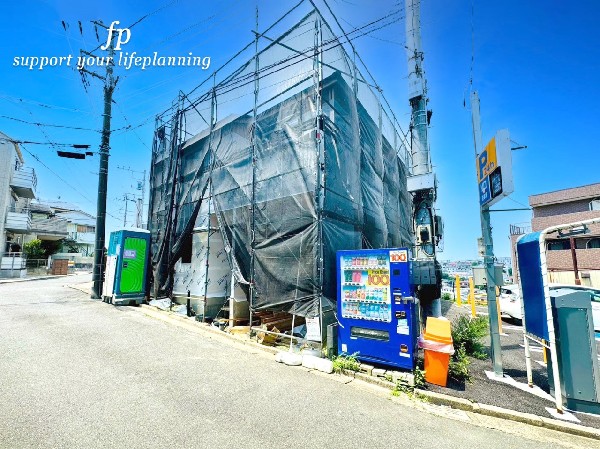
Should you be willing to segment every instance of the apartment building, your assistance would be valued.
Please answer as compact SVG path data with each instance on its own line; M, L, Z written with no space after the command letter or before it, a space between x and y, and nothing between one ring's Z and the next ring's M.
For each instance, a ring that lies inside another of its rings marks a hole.
M88 213L81 210L78 206L66 202L46 200L42 203L52 210L56 219L65 221L64 229L66 234L63 243L61 251L65 253L74 252L80 253L82 256L89 257L93 256L95 244L95 235L96 217Z
M531 224L512 225L510 229L514 269L515 261L516 242L520 235L530 232L541 231L551 226L563 224L567 224L600 217L600 183L533 195L529 197L529 203L533 210ZM587 232L574 236L564 237L554 234L547 240L547 259L550 282L569 284L579 283L600 288L600 224L587 226Z
M85 262L88 257L93 256L95 239L95 217L81 210L78 206L60 201L38 200L37 195L37 180L34 168L26 167L23 156L17 143L7 135L0 131L0 277L21 277L26 275L27 267L39 266L43 261L27 261L22 251L24 244L36 239L46 242L56 242L55 251L77 256Z
M31 231L31 216L29 210L29 204L36 196L37 180L35 172L32 168L25 166L25 161L18 145L14 140L0 131L0 276L24 276L26 271L25 260L21 252L25 237Z

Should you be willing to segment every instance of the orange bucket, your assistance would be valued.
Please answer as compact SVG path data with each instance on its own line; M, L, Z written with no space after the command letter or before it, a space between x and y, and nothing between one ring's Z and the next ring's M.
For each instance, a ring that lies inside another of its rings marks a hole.
M437 351L433 349L424 348L424 358L425 380L429 383L445 387L447 384L448 371L450 358L450 353ZM444 318L440 318L428 317L425 333L423 336L424 340L440 344L448 345L452 345L451 329L451 325L450 321Z
M447 384L448 371L450 354L437 352L432 350L424 349L424 360L425 378L426 382L445 387Z

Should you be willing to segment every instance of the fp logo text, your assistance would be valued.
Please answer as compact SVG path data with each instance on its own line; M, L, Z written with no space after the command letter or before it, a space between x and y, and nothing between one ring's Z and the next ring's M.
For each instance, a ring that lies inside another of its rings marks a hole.
M121 23L118 21L113 21L107 30L108 32L108 36L106 44L100 47L102 51L105 50L109 47L112 40L113 35L113 31L119 32L117 36L115 50L121 50L121 44L125 44L129 42L131 35L130 28L113 28ZM123 40L123 34L126 33L126 40Z

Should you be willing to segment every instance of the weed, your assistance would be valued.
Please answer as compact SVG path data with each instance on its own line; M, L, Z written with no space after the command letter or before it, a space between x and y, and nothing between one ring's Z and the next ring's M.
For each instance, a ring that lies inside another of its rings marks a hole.
M458 381L470 381L471 377L469 372L469 368L470 362L467 356L466 351L464 347L459 347L455 352L450 361L449 365L449 369L448 373L450 377Z
M420 368L417 364L413 372L414 379L412 385L405 379L402 378L397 381L395 386L392 391L392 395L398 396L402 393L407 395L413 399L426 400L426 397L420 394L415 391L417 389L421 389L425 387L425 371Z
M450 293L443 293L442 295L442 299L448 301L452 301L452 295L451 297Z
M466 355L472 356L479 359L485 359L487 356L484 346L481 341L488 333L488 321L486 317L480 317L472 318L466 315L462 315L452 323L452 337L454 346L456 350L463 348Z
M414 388L417 389L421 389L425 388L426 384L425 379L425 371L418 366L416 366L413 373L414 375Z
M356 372L360 370L360 363L357 358L358 352L351 355L347 355L343 353L333 358L333 366L334 372L339 373L344 373L348 371Z

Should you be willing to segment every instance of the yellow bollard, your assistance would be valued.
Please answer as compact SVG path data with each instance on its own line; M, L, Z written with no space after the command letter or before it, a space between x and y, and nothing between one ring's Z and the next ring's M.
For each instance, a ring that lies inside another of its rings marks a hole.
M499 334L501 335L503 334L502 327L502 323L500 307L499 293L499 289L497 287L496 291L497 293L496 300L497 312L498 322Z
M469 298L471 306L472 317L476 317L475 297L474 284L473 277L469 277Z
M547 350L546 346L542 346L543 350L543 360L544 364L548 365L547 364Z
M457 275L455 277L455 298L458 306L462 306L460 284L460 277L461 276Z

